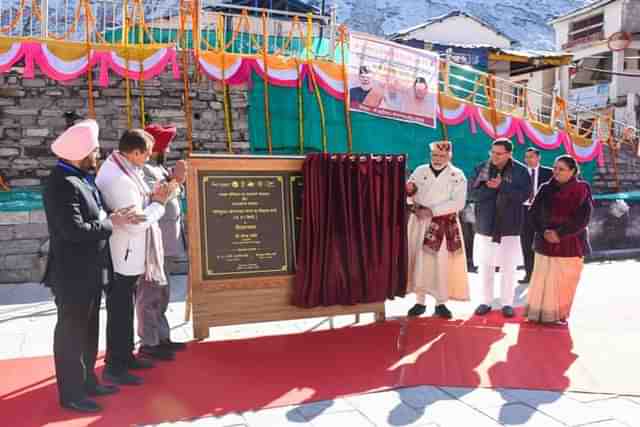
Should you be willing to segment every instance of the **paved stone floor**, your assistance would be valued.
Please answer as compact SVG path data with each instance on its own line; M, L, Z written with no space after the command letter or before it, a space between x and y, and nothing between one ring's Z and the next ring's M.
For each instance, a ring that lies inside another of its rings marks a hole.
M207 417L174 423L160 424L164 426L258 427L303 426L358 427L363 426L439 426L443 427L526 426L554 427L559 426L625 427L640 426L640 396L627 396L504 389L473 389L446 387L422 386L360 395L333 400L218 417ZM570 326L606 330L612 328L622 328L640 337L640 312L637 308L640 300L640 289L633 279L640 271L640 264L635 261L587 264L575 301ZM55 323L55 307L48 290L38 284L0 285L0 359L48 355L52 353L52 334ZM353 324L354 316L341 316L333 319L322 318L214 328L211 334L213 340L231 339L319 330ZM184 301L186 276L174 276L174 290L169 310L174 340L192 340L191 324L184 321ZM469 315L474 308L478 290L477 275L471 275L472 303L451 303L450 307L456 315ZM387 316L403 316L415 300L410 296L387 303ZM101 313L102 325L100 347L104 349L104 327L105 315L103 306ZM516 295L520 304L526 296L526 287L519 287ZM362 315L361 323L373 322L372 315ZM630 371L638 368L630 365Z

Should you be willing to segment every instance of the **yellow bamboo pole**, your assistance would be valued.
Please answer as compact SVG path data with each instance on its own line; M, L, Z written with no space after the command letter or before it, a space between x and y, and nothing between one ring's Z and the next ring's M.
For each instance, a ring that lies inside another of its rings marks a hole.
M122 45L124 49L125 61L125 97L127 117L127 123L128 129L131 129L133 125L132 121L131 93L129 74L129 59L128 36L129 28L128 5L128 0L123 0L123 32Z
M614 125L613 110L610 110L608 117L608 145L611 150L611 157L613 166L615 187L614 188L615 192L620 192L619 170L618 166L619 144L616 143L614 136Z
M350 109L350 104L349 81L345 56L346 28L343 24L339 29L340 33L341 59L342 63L343 92L345 124L347 133L347 149L350 154L353 150L353 144L352 129Z
M441 63L440 72L442 72L443 76L444 85L442 90L438 89L437 101L438 105L438 111L443 111L443 100L444 92L448 86L449 72L449 63L448 59ZM448 133L448 128L444 121L440 120L441 135L442 139L447 141L449 140ZM438 120L438 114L436 113L435 119Z
M269 43L268 37L269 35L267 25L267 17L265 11L262 14L262 21L263 47L262 55L264 70L264 99L265 121L265 125L267 148L269 154L272 154L273 150L272 139L271 116L270 111L269 86L268 50Z
M10 191L10 187L9 186L1 175L0 176L0 190L3 191Z
M85 18L85 30L86 34L85 37L87 52L87 69L88 91L88 116L93 119L97 118L96 117L95 107L93 95L93 73L91 63L91 51L90 28L90 24L89 20L90 14L88 9L90 6L86 0L82 0L84 8Z
M486 85L487 93L489 104L492 124L494 132L494 138L498 138L497 125L497 110L496 101L495 94L496 96L495 81L495 77L492 75L487 75Z
M179 0L179 25L177 41L177 45L181 52L183 84L183 99L185 115L185 119L187 130L187 156L190 156L193 150L192 129L192 121L191 106L189 94L190 90L189 85L188 62L188 54L189 54L185 32L186 28L186 13L185 0ZM185 309L185 322L191 321L192 301L192 292L191 281L189 281L189 286L186 294Z
M182 56L183 82L183 99L185 114L185 119L187 130L187 154L191 155L193 148L193 144L192 131L193 133L192 116L190 93L189 68L189 63L188 59L189 51L186 38L186 19L187 9L185 4L185 0L180 0L180 9L179 26L180 38L182 41L182 47L181 52Z
M197 84L201 82L200 78L199 67L199 59L201 46L200 17L200 4L199 0L192 0L191 5L192 36L193 42L193 50L195 62L194 72L195 72L196 80Z
M144 61L140 58L139 65L139 82L140 90L139 107L141 129L145 127L145 115L144 92L145 88L144 75ZM143 5L141 0L134 0L137 2L138 18L138 43L141 48L144 48L144 24L145 26Z
M321 123L322 150L326 153L328 150L326 122L324 108L320 91L316 79L312 61L312 34L313 30L312 15L310 12L307 16L307 44L306 48L307 52L307 63L309 74L313 87L315 96L318 103L320 115Z
M299 147L299 154L304 154L304 115L303 88L303 81L301 80L300 69L300 63L297 57L294 57L294 62L295 62L297 78L296 87L297 92L298 114L298 125Z
M229 153L233 153L232 144L233 141L232 136L232 132L231 113L229 103L230 103L229 88L226 81L225 70L225 46L224 21L224 17L222 14L218 16L218 28L217 35L218 33L217 41L221 56L221 71L223 95L223 103L224 121L227 143L227 150Z

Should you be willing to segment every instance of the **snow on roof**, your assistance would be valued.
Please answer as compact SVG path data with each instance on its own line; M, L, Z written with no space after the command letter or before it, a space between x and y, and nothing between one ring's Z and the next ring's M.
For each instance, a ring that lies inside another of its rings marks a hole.
M570 11L564 14L553 17L548 23L552 24L563 21L598 9L603 7L618 0L595 0L591 3L576 9Z
M459 10L455 10L449 13L436 17L432 18L425 22L415 26L404 29L390 35L390 39L400 38L409 34L419 29L425 28L433 24L442 22L450 18L460 16L474 20L497 34L504 37L513 42L515 42L515 40L485 21L466 12Z

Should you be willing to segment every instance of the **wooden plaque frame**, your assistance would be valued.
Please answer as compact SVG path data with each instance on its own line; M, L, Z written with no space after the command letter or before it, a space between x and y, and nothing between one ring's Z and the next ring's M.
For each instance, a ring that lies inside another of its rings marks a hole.
M195 339L206 339L209 335L209 328L216 326L319 317L375 312L377 320L383 320L385 316L384 302L358 305L321 307L305 309L290 304L293 292L294 274L288 274L258 277L228 278L212 280L205 280L202 267L203 263L202 240L203 236L202 223L201 189L198 180L201 172L254 172L301 173L304 157L298 156L207 155L194 154L188 158L187 196L188 210L187 214L189 267L188 282L189 299L191 303L193 319L193 331Z

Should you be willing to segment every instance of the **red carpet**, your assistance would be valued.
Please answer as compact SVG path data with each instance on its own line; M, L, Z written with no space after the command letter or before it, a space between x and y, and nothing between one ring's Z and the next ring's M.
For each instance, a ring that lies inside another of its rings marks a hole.
M143 373L145 386L124 388L120 394L100 399L106 410L98 416L81 416L58 408L52 358L48 357L0 361L0 418L5 426L122 426L153 423L315 401L378 390L423 384L474 387L503 387L554 390L567 390L640 395L640 375L635 367L640 355L637 339L610 331L577 331L564 327L544 327L522 323L516 318L505 323L500 315L493 314L486 318L452 321L427 318L301 334L220 342L194 343L173 362L161 363L154 369Z

